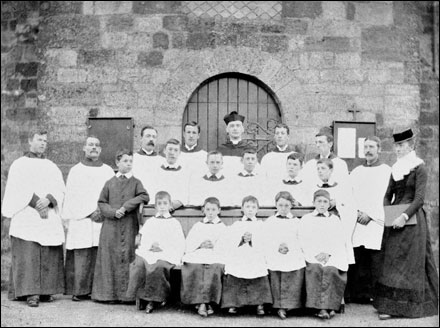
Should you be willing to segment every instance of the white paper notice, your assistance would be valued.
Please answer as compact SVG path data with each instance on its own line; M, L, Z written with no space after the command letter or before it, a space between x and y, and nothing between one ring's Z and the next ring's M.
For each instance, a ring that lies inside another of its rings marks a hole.
M339 128L338 131L338 142L337 147L338 153L337 155L342 158L355 158L356 156L356 129L354 128Z
M365 138L358 138L358 158L365 158L364 151L364 146Z

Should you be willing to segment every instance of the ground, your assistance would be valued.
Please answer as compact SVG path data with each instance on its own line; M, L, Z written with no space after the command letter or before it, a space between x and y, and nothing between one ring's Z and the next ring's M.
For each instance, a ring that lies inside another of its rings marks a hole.
M208 318L202 318L197 315L188 307L180 308L175 305L163 307L148 315L142 311L138 311L134 305L108 305L90 301L72 302L69 296L57 295L54 303L40 303L39 308L30 308L23 302L15 302L7 300L7 293L2 291L1 298L1 327L18 326L50 326L55 327L72 326L119 326L123 327L134 326L150 327L167 326L207 326L212 327L217 326L228 327L247 326L251 327L264 326L277 326L281 327L296 326L308 326L312 327L327 326L351 327L355 326L372 327L382 326L387 327L439 327L439 316L417 319L396 319L384 321L379 321L376 310L370 305L347 304L345 314L338 314L332 320L323 321L315 317L303 316L290 316L284 321L273 315L268 315L263 318L258 318L250 313L232 317L224 313L216 314Z

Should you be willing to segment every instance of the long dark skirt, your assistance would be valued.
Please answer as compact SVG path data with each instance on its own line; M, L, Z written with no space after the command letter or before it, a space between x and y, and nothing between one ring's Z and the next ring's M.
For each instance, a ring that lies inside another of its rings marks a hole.
M138 289L137 296L138 297L148 301L161 302L166 301L170 295L171 291L170 277L170 273L171 269L175 267L175 265L163 260L159 260L154 264L149 264L144 261L145 265L145 281L144 288Z
M347 273L331 266L325 267L319 264L307 263L305 276L306 286L306 307L310 308L332 310L339 310L344 293L347 280Z
M426 220L423 209L417 211L417 225L404 226L401 230L390 227L385 227L380 255L381 271L376 285L373 305L379 313L414 318L436 315L438 311L438 274L435 265Z
M181 301L185 304L192 304L213 303L220 304L222 289L222 277L224 269L224 265L220 264L207 264L185 263L184 264L181 269L182 282L181 285Z
M90 248L66 250L65 277L65 281L66 289L65 294L70 295L88 295L92 293L93 278L98 247L90 247Z
M374 287L376 283L379 270L379 266L378 262L379 256L379 251L375 250L367 249L363 246L354 248L355 263L349 266L346 290L345 291L345 299L346 303L353 302L353 303L362 302L360 303L367 302L373 297L374 291Z
M272 298L268 276L251 279L238 278L232 275L224 275L221 308L240 307L249 305L272 304Z
M10 274L10 284L8 296L11 299L24 296L35 295L44 295L63 294L65 290L64 285L63 245L57 246L42 246L35 242L24 240L11 236L11 242L12 264Z
M304 285L305 269L303 268L295 271L286 272L269 270L269 277L273 302L273 308L291 309L302 308L305 295Z

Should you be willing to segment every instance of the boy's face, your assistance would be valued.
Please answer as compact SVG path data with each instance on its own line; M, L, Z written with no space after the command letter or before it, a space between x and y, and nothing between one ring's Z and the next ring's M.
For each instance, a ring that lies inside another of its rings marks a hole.
M209 220L213 220L214 219L218 216L220 212L220 208L216 205L218 204L209 203L209 202L204 205L203 211L206 216Z
M333 170L329 168L326 164L320 163L321 164L317 164L318 177L323 181L327 181L329 180Z
M255 217L258 211L258 207L257 203L252 201L247 201L249 202L245 202L242 206L242 210L245 216L249 218L251 218Z
M171 144L167 144L165 149L164 152L164 153L166 157L167 163L171 164L175 164L180 154L180 149L179 145Z
M276 144L280 147L284 147L287 143L289 138L286 128L277 128L276 127L274 136Z
M125 174L131 171L132 167L132 156L125 154L119 159L121 160L117 161L116 160L116 164L120 173Z
M324 213L328 210L330 206L330 202L327 198L322 196L317 196L314 201L314 205L316 209L319 213Z
M29 139L29 143L30 147L29 148L31 152L38 154L42 154L46 151L47 145L47 137L46 133L41 135L36 133L32 138L33 139Z
M223 162L222 155L218 154L213 154L215 155L211 155L207 158L207 162L206 162L210 173L212 174L216 174L220 172L222 168Z
M167 198L157 198L156 201L155 205L156 209L159 213L164 213L169 212L169 211L171 204L170 200Z
M191 126L189 125L185 127L184 135L184 139L187 146L191 147L195 145L200 137L200 135L198 131L198 127L196 126Z
M256 166L257 162L257 155L252 153L245 153L242 158L241 161L243 164L244 170L245 170L250 173L251 172L253 172Z
M299 173L301 169L302 168L301 163L298 159L288 159L286 164L288 175L291 177L296 177Z
M285 216L289 213L292 206L292 204L289 200L282 198L281 198L276 202L276 206L278 213L284 216Z

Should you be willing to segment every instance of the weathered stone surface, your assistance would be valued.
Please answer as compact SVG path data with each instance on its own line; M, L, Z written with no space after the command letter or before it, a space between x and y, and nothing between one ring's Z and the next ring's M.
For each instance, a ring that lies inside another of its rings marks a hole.
M80 14L82 11L82 3L79 1L48 1L46 6L40 6L40 11L41 15L48 15L53 16L51 15L70 14Z
M130 31L133 29L134 25L134 18L130 16L120 15L115 15L110 18L109 18L106 23L106 30L110 32L125 32Z
M158 51L151 51L149 52L140 52L138 56L138 64L144 67L155 66L161 65L163 60L163 56L162 52Z
M423 126L425 127L421 127L420 132L420 136L421 138L425 138L429 139L433 138L434 133L432 128L428 126Z
M382 97L376 97L372 96L374 97L355 97L355 102L357 110L358 109L362 111L360 112L370 111L368 112L381 113L384 109L384 98Z
M34 63L36 62L32 63L20 63L16 64L16 70L15 68L16 73L22 74L23 76L28 77L35 77L37 74L39 63Z
M163 14L176 13L180 12L181 8L181 1L133 1L133 13L145 15L146 14Z
M108 49L94 50L87 50L81 49L79 52L79 60L78 60L80 64L90 65L94 65L99 66L108 65L114 62L115 56L115 51L113 50ZM76 59L75 61L75 67L76 65Z
M163 28L172 31L185 31L187 28L188 21L188 17L186 16L178 15L180 16L164 16L163 19Z
M383 61L402 61L403 57L401 53L401 45L398 32L396 29L387 27L370 27L362 30L362 56L365 58Z
M127 92L123 91L125 92L109 92L111 93L105 92L103 93L104 99L104 104L110 106L123 107L128 108L126 107L131 107L137 106L137 93L135 92Z
M289 45L287 37L284 35L262 35L261 38L261 50L264 51L271 53L281 52L287 50Z
M355 52L351 52L349 53L341 53L335 54L335 66L342 69L343 68L359 68L361 65L361 57L359 53Z
M325 69L334 67L335 61L335 57L334 53L330 52L311 52L310 54L309 52L308 62L309 66L313 68Z
M297 19L287 18L283 20L285 27L285 33L291 35L304 35L307 33L308 29L308 22L303 20Z
M393 25L393 4L389 2L357 2L354 4L356 8L355 13L355 20L359 22L365 26L389 25Z
M352 45L350 38L344 37L324 37L320 38L310 37L305 38L305 51L328 51L337 53L338 52L348 52L356 50Z
M77 52L73 50L63 49L48 49L46 52L46 56L55 60L53 64L58 65L62 67L73 67L77 66L77 62L78 54Z
M421 125L438 125L439 119L439 115L438 111L434 111L432 112L420 112L420 116L419 121Z
M278 24L274 23L276 24L263 24L261 27L261 32L264 33L284 33L286 29L285 25L283 24Z
M96 85L91 85L69 84L61 85L57 83L53 85L45 85L43 91L46 98L46 104L56 106L69 105L78 106L82 105L89 106L95 106L101 104L102 100L102 95L101 88Z
M346 19L349 20L354 20L355 16L355 14L356 8L354 4L350 2L346 3Z
M25 92L31 91L33 90L37 90L37 79L25 79L21 80L21 89Z
M102 35L101 42L103 48L110 49L117 49L124 48L127 42L128 38L128 37L127 33L123 32L111 32L109 33L105 33Z
M41 119L44 115L40 109L34 107L32 108L20 108L10 109L6 110L6 118L9 120L18 122L33 121Z
M199 50L205 48L213 48L215 45L215 35L216 34L212 33L194 32L196 33L190 33L187 38L186 42L186 46L188 49Z
M312 18L316 18L322 14L322 1L309 1L305 2L295 1L282 1L282 17L286 17L305 18L303 17Z
M172 32L171 40L172 48L182 49L183 48L186 46L186 34L181 32L174 32L173 34Z
M88 68L87 73L87 82L92 83L102 83L100 84L107 83L113 83L117 82L118 78L118 70L114 68L110 67L93 67L93 66Z
M94 1L94 14L97 15L102 15L123 14L127 14L131 13L132 9L132 1ZM136 1L133 2L136 3Z
M134 29L137 31L148 33L153 33L158 31L162 29L162 17L158 16L145 16L147 17L140 16L136 16L134 19Z
M346 10L344 2L338 1L322 1L322 17L325 19L337 20L341 20L346 19Z
M169 39L168 34L167 34L163 32L158 32L153 35L153 48L157 48L168 49L169 47Z
M87 76L87 72L83 69L59 68L57 75L57 81L63 83L81 83L86 81Z

